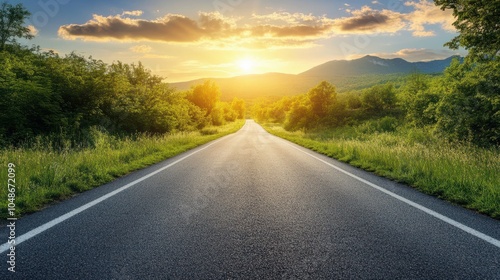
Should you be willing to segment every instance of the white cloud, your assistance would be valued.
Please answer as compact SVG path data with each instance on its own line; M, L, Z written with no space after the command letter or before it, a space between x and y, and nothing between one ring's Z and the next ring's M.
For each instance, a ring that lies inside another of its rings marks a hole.
M131 16L135 16L137 17L143 15L143 11L139 10L135 10L133 11L124 11L122 14L122 16L128 15Z
M412 7L416 10L407 16L408 20L410 23L410 30L413 31L413 36L420 37L424 37L435 36L435 32L426 28L426 25L431 25L436 24L440 25L442 29L451 32L457 31L452 24L455 20L451 10L442 11L442 10L432 2L421 0L420 2L410 1L405 3L406 6Z
M39 32L37 28L35 26L31 25L27 26L27 27L29 31L30 35L36 36Z

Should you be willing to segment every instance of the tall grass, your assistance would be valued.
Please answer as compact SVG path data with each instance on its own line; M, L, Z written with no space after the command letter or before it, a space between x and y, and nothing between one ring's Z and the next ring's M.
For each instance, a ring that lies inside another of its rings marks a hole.
M10 149L0 150L0 181L6 186L7 182L8 163L14 163L16 167L16 214L19 216L26 213L36 211L52 202L70 197L76 193L91 189L113 180L130 172L158 162L228 134L235 132L241 128L244 123L243 119L224 126L209 128L196 132L182 132L169 135L159 136L137 135L133 137L119 139L104 133L96 132L94 136L95 147L76 150L67 149L60 151L55 151L50 143L32 145L28 148ZM0 190L0 218L7 218L7 186Z
M321 153L375 173L410 185L424 192L491 216L500 219L500 150L496 148L486 149L467 144L451 143L437 138L424 130L403 128L388 132L366 131L366 124L355 127L346 127L338 129L326 129L314 132L287 132L281 126L268 124L264 127L271 133Z

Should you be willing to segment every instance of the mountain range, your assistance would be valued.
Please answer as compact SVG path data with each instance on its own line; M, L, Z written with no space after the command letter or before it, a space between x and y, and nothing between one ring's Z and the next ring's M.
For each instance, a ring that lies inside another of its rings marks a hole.
M225 101L230 100L234 97L246 99L252 99L262 97L278 97L305 93L321 81L325 80L335 85L339 92L344 91L364 88L381 83L400 80L406 75L414 71L426 74L440 74L449 66L453 59L461 57L453 56L446 59L421 62L409 62L401 58L385 59L374 56L365 56L359 59L349 60L333 60L317 66L299 74L268 73L239 76L228 78L213 78L220 88L222 94L221 99ZM171 83L170 85L179 90L188 90L191 86L203 83L204 79L198 79L185 82Z
M325 63L299 74L301 76L315 76L328 78L334 76L353 76L371 74L383 74L408 73L415 71L428 74L438 73L442 73L445 68L449 66L451 62L456 56L452 56L443 60L436 60L425 62L409 62L401 58L385 59L379 57L367 55L361 58L352 60L336 60Z

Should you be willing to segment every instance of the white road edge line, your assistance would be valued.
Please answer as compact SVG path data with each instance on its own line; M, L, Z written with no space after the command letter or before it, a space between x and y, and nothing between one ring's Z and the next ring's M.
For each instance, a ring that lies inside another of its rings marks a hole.
M17 246L27 240L34 237L39 234L74 216L84 211L109 198L161 172L190 157L225 139L227 137L223 137L215 141L202 148L195 151L159 169L144 176L113 191L67 213L44 224L20 236L15 239L15 245ZM0 255L8 250L9 250L11 245L9 243L5 243L0 246Z
M301 149L295 146L289 142L285 140L278 137L278 139L282 140L288 145L297 150L327 165L335 169L340 172L353 178L394 198L403 202L428 214L459 229L466 232L491 244L499 248L500 248L500 241L492 237L482 233L461 223L458 222L439 213L414 202L396 194L389 191L379 186L357 176L336 166Z

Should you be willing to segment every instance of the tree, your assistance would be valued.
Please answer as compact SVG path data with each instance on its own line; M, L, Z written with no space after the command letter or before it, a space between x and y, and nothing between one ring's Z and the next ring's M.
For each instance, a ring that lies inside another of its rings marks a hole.
M500 145L500 94L500 60L494 60L487 63L480 63L476 65L462 65L457 62L453 63L445 72L445 86L448 88L444 96L437 105L436 114L437 121L436 130L444 136L451 139L468 141L481 146Z
M435 124L436 122L435 114L436 104L439 102L442 95L442 89L441 89L433 84L438 84L442 81L437 78L433 80L429 77L417 72L413 72L408 77L405 83L401 89L400 100L400 105L406 112L406 117L409 122L420 127ZM458 60L454 61L454 63L458 62ZM431 89L431 81L433 86Z
M361 99L363 108L367 111L373 114L377 114L382 113L386 110L392 109L396 104L396 97L393 85L391 84L387 84L383 85L377 85L365 90L362 94Z
M216 105L219 100L221 94L219 89L215 82L210 80L206 80L203 84L198 85L192 88L192 89L188 94L188 99L197 106L206 111L207 117L212 111Z
M231 107L237 114L237 118L240 119L244 119L245 115L246 108L245 105L245 101L241 99L237 98L234 98L231 103Z
M333 104L336 98L336 91L335 86L325 81L324 81L308 92L308 96L311 103L313 113L320 118L325 117L328 112L328 108Z
M0 51L4 51L8 42L12 43L16 43L16 38L22 38L31 39L34 37L31 33L30 28L23 26L26 19L31 15L30 12L25 9L22 4L18 4L14 6L5 2L1 4L0 13Z
M285 120L284 127L287 130L292 131L303 128L309 128L311 119L310 107L306 105L306 99L302 96L298 96L291 106L290 110L287 115Z
M441 7L442 10L451 9L456 20L453 24L460 33L460 34L444 45L456 50L461 46L469 50L469 56L476 58L484 58L484 54L491 58L496 56L500 50L500 21L498 20L500 16L500 1L484 1L462 0L434 0L435 4Z

